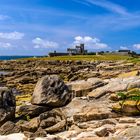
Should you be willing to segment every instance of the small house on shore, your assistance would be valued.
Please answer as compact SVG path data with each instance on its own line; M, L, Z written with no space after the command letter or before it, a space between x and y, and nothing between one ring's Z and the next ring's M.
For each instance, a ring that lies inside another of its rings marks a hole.
M108 52L110 51L103 52L105 51L96 52L96 55L111 54L114 55L119 55L128 56L132 56L137 55L137 53L133 51L129 50L117 50L119 51L114 51Z
M113 52L113 53L117 55L118 55L131 56L136 55L136 52L129 50L120 50Z

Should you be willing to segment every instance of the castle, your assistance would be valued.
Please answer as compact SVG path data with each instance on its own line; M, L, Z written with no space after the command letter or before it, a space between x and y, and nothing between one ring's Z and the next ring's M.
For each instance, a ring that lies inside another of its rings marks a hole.
M136 52L129 50L122 50L114 51L108 52L110 51L103 52L105 51L95 52L89 52L89 54L87 50L85 50L85 45L83 44L79 44L81 45L76 45L75 48L67 48L67 52L66 53L64 52L57 52L55 51L48 54L49 57L60 56L76 55L100 55L107 54L122 55L126 55L130 56L139 55L137 54L136 53Z
M78 45L74 47L76 48L69 48L67 49L67 53L59 52L54 51L53 53L49 53L50 58L51 57L56 56L61 56L74 55L82 55L87 54L87 52L89 51L85 50L85 48L84 44L80 44L78 47Z

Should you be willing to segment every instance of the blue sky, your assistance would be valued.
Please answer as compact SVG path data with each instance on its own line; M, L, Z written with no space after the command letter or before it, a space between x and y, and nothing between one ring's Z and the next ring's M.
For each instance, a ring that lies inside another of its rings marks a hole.
M55 50L60 51L66 51L67 47L72 47L80 43L85 43L87 49L91 51L109 50L128 49L139 51L140 49L140 0L76 0L0 0L0 55L44 55L51 51Z

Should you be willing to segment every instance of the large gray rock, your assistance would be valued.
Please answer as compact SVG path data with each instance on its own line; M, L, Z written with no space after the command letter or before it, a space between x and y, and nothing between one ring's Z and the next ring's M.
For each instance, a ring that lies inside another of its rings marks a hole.
M16 104L14 95L13 94L12 90L9 90L9 89L5 87L1 87L0 90L0 126L2 125L7 121L14 119L15 115L15 108Z
M40 79L37 84L34 91L32 98L31 103L36 105L40 105L54 107L58 107L63 106L70 102L71 98L71 94L69 89L67 85L65 85L65 84L59 77L55 75L50 75L52 76L46 76Z
M14 107L15 107L16 104L14 94L13 96L12 90L10 90L6 87L0 87L0 108Z

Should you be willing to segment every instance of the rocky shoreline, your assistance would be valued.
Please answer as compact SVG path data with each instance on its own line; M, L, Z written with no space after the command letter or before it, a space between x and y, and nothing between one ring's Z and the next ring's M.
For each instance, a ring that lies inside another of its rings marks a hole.
M14 60L10 61L0 61L0 70L5 71L11 71L5 75L0 75L0 97L0 139L14 140L11 138L18 136L22 139L36 139L40 137L45 140L121 140L128 140L126 139L136 140L140 138L139 129L140 131L140 79L139 72L140 64L131 63L126 61L61 61L30 60Z

